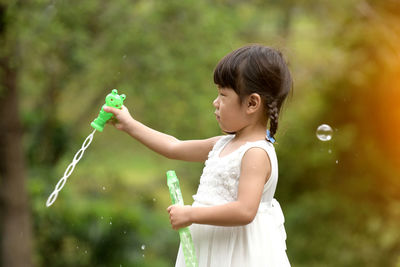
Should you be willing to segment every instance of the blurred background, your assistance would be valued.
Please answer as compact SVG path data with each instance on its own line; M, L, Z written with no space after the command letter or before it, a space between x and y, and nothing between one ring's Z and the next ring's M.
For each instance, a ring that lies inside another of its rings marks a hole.
M107 125L103 133L98 132L53 205L47 209L46 200L92 129L89 123L97 116L107 94L114 88L127 95L125 103L135 118L156 129L183 139L205 138L221 134L214 117L212 100L218 95L212 78L214 66L227 53L248 43L262 43L279 49L286 55L294 77L294 92L283 109L276 144L280 174L276 197L280 201L286 220L288 256L293 266L400 266L400 2L396 0L270 0L168 1L146 0L84 0L0 0L0 267L133 266L174 266L180 236L170 228L166 209L170 202L165 173L172 168L177 171L186 203L190 205L204 164L168 160L146 149L127 135ZM322 123L332 127L331 141L320 141L315 131Z

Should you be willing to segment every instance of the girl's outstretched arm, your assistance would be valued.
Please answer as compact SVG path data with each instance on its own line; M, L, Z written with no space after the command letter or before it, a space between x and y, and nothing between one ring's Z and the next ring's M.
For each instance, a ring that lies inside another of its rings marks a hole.
M270 160L265 150L258 148L250 148L245 154L242 159L241 168L241 172L238 190L238 197L236 201L221 205L206 207L197 207L173 205L167 208L170 215L170 219L172 228L177 229L191 225L192 223L205 224L224 226L232 226L245 225L253 221L258 209L264 186L270 176L271 170Z
M202 162L206 160L209 152L220 137L214 137L202 140L195 140L181 141L174 137L155 130L147 126L132 118L127 108L123 105L122 109L117 109L110 107L104 107L104 111L115 114L115 120L112 122L117 129L124 131L152 150L168 158L173 159L189 161L198 161Z

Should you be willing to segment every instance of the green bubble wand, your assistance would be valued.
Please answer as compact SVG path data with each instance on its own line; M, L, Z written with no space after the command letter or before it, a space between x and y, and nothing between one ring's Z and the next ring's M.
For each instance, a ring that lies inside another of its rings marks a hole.
M186 227L178 229L180 237L181 245L185 259L186 267L198 267L198 264L194 246L189 228ZM167 172L167 182L169 189L171 199L173 204L184 205L182 194L180 188L179 181L176 175L175 171L171 170Z
M91 143L93 139L94 134L96 131L102 132L107 121L113 117L112 113L105 112L103 108L107 106L121 109L124 101L126 97L124 94L118 95L118 91L115 89L113 89L110 94L107 95L105 99L105 103L102 107L97 118L90 124L94 129L92 133L85 139L81 148L75 155L72 161L65 171L63 176L56 185L54 190L48 198L46 204L47 208L51 206L57 198L58 194L66 183L68 178L72 173L76 165L82 157L85 151Z

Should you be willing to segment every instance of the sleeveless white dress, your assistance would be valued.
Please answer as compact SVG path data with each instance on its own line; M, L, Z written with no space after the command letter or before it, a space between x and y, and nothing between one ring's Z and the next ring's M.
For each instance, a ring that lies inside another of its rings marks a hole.
M285 267L290 265L286 252L286 233L284 227L284 217L280 206L277 200L273 199L278 179L278 164L273 144L265 140L254 142L248 142L233 152L223 157L219 157L220 152L234 137L234 135L226 135L219 140L210 152L201 176L197 193L193 196L194 200L193 206L209 206L225 204L236 200L240 175L241 159L247 150L254 147L262 148L267 152L272 166L271 175L264 187L261 202L257 214L251 223L243 226L235 226L231 227L196 224L192 224L190 228L199 264L199 267ZM175 267L185 267L184 256L180 246Z

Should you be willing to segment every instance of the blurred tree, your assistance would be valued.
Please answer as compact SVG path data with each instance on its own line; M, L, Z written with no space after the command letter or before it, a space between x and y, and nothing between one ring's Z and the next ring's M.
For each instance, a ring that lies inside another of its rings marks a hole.
M20 61L18 47L18 27L15 22L16 18L16 9L21 8L22 2L0 2L0 117L0 215L0 222L1 250L0 257L2 266L28 267L32 265L32 241L30 208L28 202L28 196L26 188L26 175L24 155L22 140L22 131L19 108L19 94L18 77L20 69Z

